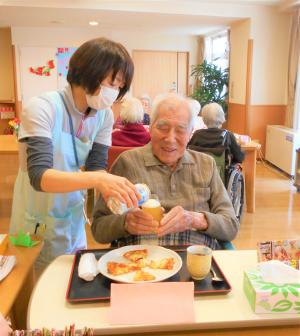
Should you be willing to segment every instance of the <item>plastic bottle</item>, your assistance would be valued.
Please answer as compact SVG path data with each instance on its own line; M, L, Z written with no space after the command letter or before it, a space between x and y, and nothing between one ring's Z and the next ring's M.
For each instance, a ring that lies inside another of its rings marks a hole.
M109 208L112 212L112 213L120 215L125 213L130 210L125 203L124 203L120 201L116 198L114 197L110 197L107 202L108 209ZM138 183L139 184L135 184L135 186L138 192L141 196L141 198L138 202L139 207L140 206L150 198L150 190L148 186L146 184Z

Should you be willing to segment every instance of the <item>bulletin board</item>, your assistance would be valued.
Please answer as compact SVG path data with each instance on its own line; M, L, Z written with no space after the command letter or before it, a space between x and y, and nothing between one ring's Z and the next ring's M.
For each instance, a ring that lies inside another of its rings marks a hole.
M40 95L44 92L62 89L66 84L66 76L67 76L69 60L76 48L64 47L20 47L19 50L20 87L21 93L22 104L25 105L31 97Z

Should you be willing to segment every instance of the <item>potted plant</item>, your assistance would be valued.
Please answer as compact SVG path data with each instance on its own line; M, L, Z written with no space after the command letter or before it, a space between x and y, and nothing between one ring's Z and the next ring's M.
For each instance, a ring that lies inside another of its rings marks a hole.
M195 78L195 82L196 84L193 92L191 96L199 102L203 106L208 103L213 102L220 104L223 108L225 115L227 115L228 105L228 68L224 69L219 68L214 63L209 63L204 59L203 63L196 65L192 65L191 76Z

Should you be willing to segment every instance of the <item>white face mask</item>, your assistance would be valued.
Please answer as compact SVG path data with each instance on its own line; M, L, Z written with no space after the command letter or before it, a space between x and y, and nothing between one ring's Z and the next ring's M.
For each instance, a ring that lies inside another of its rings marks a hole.
M86 94L86 98L88 106L94 109L98 110L105 109L111 107L117 98L119 94L119 89L116 89L101 85L100 87L100 91L98 95L94 95Z

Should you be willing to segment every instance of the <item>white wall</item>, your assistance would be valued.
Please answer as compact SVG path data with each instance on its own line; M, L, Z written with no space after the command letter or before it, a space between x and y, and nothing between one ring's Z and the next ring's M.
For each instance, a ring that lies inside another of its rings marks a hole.
M284 13L280 13L273 9L259 11L253 18L251 24L251 36L253 39L253 56L252 73L251 96L251 105L261 105L265 104L272 105L276 105L287 104L287 82L288 60L289 40L290 20L290 16Z
M275 8L270 6L246 5L237 5L233 3L220 3L209 1L173 1L157 1L147 2L129 1L104 1L97 4L96 8L122 10L126 16L126 11L156 12L174 14L198 15L201 23L201 16L221 16L231 18L251 19L250 37L253 41L253 57L251 90L252 94L250 104L257 105L286 104L288 51L290 18L288 14L279 11ZM100 35L115 39L123 43L129 50L138 49L190 51L190 65L195 64L196 54L196 41L194 37L185 36L157 35L151 33L133 32L112 31L103 31L94 29L64 29L30 28L16 27L11 30L14 45L49 46L77 46L87 39ZM234 82L234 102L244 103L244 90L245 81L241 75L241 82ZM73 6L82 6L77 1ZM239 77L236 72L234 76Z
M130 53L135 49L146 50L157 50L180 51L190 52L190 56L189 65L195 64L197 45L196 37L188 36L163 35L159 34L132 32L124 32L116 30L114 32L97 29L79 29L57 28L46 28L40 27L36 28L26 27L12 27L12 42L16 47L17 55L17 59L19 58L18 51L21 47L29 46L34 47L76 47L89 39L102 36L109 38L122 43L127 48ZM19 98L21 101L20 94L21 90L20 85L20 75L19 65L17 61L17 75Z
M251 18L251 27L250 36L253 40L253 60L252 69L251 98L250 103L254 105L268 105L287 104L287 99L286 95L287 89L287 73L288 55L289 35L290 17L288 13L280 12L276 7L246 4L237 4L233 2L225 1L199 1L191 0L179 1L174 0L170 1L153 1L149 2L125 1L102 1L97 4L97 8L120 10L128 11L155 12L173 14L179 14L209 16L218 16L244 19ZM238 91L238 99L242 101L242 94ZM240 84L236 83L235 89Z

